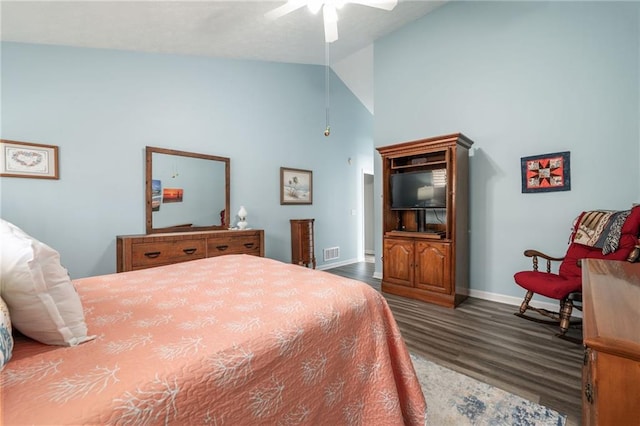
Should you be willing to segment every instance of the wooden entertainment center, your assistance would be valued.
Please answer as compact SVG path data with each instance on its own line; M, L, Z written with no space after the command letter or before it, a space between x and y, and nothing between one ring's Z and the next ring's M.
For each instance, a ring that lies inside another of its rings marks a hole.
M461 133L457 133L377 148L382 158L383 178L383 268L382 291L454 308L467 297L469 282L469 222L468 218L469 150L473 142Z

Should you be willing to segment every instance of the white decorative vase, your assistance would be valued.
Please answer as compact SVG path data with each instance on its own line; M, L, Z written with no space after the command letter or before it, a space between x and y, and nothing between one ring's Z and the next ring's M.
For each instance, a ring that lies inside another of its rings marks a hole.
M238 221L237 225L239 229L246 229L248 225L248 223L246 220L247 212L244 206L241 206L237 214L240 220Z

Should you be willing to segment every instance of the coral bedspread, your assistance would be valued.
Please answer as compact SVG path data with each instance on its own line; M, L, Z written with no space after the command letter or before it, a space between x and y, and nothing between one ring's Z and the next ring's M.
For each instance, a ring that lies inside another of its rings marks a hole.
M99 336L94 340L75 347L46 346L24 338L17 338L12 359L0 374L2 423L6 425L21 424L283 424L423 425L426 405L409 356L384 297L364 283L264 258L245 255L229 255L144 270L75 280L75 285L81 297L90 333Z

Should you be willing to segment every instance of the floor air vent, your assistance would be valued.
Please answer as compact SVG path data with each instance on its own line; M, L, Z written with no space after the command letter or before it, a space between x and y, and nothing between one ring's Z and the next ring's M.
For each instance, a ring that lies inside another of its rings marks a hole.
M324 249L324 261L332 260L337 259L340 257L340 248L338 247L331 247L333 248L328 248Z

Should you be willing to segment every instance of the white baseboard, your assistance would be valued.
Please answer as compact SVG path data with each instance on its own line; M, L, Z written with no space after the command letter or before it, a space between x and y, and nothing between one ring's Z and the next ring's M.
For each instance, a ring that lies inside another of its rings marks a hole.
M480 299L502 303L519 307L523 300L524 296L524 293L522 297L511 296L483 291L479 290L469 289L468 296ZM559 302L536 301L535 299L530 303L535 307L557 312L559 309ZM326 264L318 267L317 269L322 270L348 265L357 262L362 262L364 259L352 259L343 261ZM582 318L582 312L576 309L574 309L572 313L572 317ZM382 279L382 273L375 271L372 278Z
M516 306L520 306L524 298L524 294L520 297L511 296L493 293L479 290L469 289L468 296L480 299L492 301ZM557 312L559 309L559 302L549 302L532 300L531 305L535 307ZM576 309L572 310L572 317L582 318L582 312Z
M364 258L360 259L352 259L336 262L327 263L322 265L317 266L316 269L320 270L324 270L343 266L359 262L364 262Z

